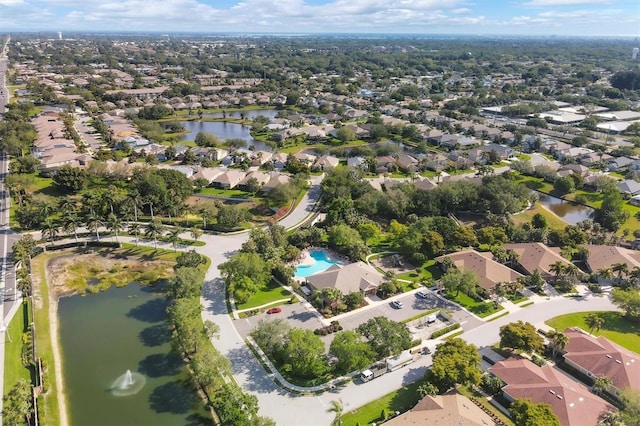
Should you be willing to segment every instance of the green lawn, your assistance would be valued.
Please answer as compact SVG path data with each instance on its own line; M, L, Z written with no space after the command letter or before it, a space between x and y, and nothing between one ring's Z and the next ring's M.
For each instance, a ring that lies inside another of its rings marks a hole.
M517 304L524 301L528 300L529 298L525 296L521 293L520 292L516 292L516 294L510 293L507 294L506 298L512 302L512 303Z
M514 224L530 223L534 215L538 213L542 214L547 220L548 228L560 230L565 228L568 224L550 211L542 207L540 203L536 202L532 208L516 214L512 216Z
M459 304L463 307L476 315L481 318L486 317L496 312L498 312L504 309L501 305L498 305L498 309L494 308L493 302L477 301L465 294L461 292L456 298L454 293L447 293L446 298L455 302Z
M357 409L347 413L342 416L342 425L346 426L363 425L368 425L374 423L380 423L383 410L389 415L396 411L405 412L412 408L418 402L419 398L417 391L418 388L425 380L419 380L401 388Z
M237 189L221 189L208 187L194 195L207 195L225 197L246 198L250 198L250 194L244 191Z
M437 266L435 260L432 259L425 262L420 268L420 274L415 270L396 275L396 278L401 279L420 282L424 279L428 280L433 279L433 280L437 279L441 277L442 273L441 269Z
M31 322L26 317L29 311L23 303L8 326L5 336L4 382L4 394L5 396L20 379L25 379L30 382L31 380L31 374L30 370L24 367L21 361L22 344L22 336L25 331L25 323Z
M248 309L270 303L282 299L290 297L291 293L274 281L270 281L267 286L262 288L245 303L237 306L237 309Z
M604 324L600 330L594 330L593 334L597 336L603 336L623 347L640 354L640 323L635 323L626 319L621 312L611 311L604 311L600 312L578 312L559 316L549 319L544 323L558 330L563 330L569 327L577 326L585 330L590 331L584 319L589 313L595 313L601 316L604 320Z

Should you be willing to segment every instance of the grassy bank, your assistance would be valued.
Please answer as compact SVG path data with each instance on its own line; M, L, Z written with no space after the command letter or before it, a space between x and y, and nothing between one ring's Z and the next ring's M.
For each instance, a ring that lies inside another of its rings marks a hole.
M5 333L4 383L4 395L6 395L21 378L31 382L32 374L32 369L26 368L21 361L21 356L23 348L23 343L22 336L28 329L28 324L30 323L29 314L29 304L23 303L18 310L9 324Z

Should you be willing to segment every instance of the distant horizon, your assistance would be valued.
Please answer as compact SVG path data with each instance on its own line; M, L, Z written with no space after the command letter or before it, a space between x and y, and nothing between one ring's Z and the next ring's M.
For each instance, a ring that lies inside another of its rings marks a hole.
M584 36L629 37L640 36L640 2L636 0L484 0L475 2L468 0L0 0L0 30L7 33L58 31L85 33L108 32L161 32L289 34L429 34L517 36Z
M215 32L177 30L173 31L151 30L140 31L120 30L104 31L52 29L43 29L41 30L20 30L0 32L4 36L14 34L26 35L30 34L39 35L48 35L57 39L58 33L62 33L63 39L69 39L64 35L79 35L102 36L114 35L169 36L200 36L209 37L213 36L224 37L271 37L296 38L312 37L379 38L389 37L394 38L470 38L529 39L632 39L640 44L640 37L634 34L550 34L546 35L536 34L471 33L432 33L388 32L278 32L221 31Z

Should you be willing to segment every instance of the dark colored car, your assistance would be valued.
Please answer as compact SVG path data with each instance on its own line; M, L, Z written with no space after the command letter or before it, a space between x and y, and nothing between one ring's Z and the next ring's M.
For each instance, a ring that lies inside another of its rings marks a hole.
M280 313L282 311L280 307L274 307L267 310L267 314L273 314Z

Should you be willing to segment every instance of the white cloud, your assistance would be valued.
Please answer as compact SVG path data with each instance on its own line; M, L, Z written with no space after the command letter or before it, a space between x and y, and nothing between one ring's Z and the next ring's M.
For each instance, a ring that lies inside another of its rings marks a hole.
M580 5L602 5L609 4L613 1L609 0L532 0L523 4L524 6L535 7L573 6Z
M18 5L23 3L23 0L0 0L0 6L5 6L9 7Z

